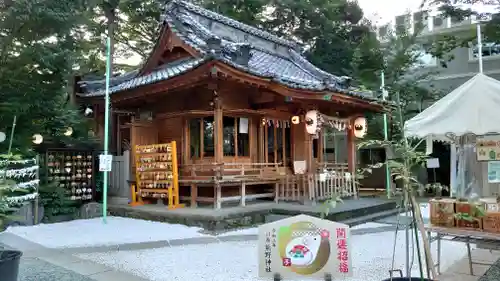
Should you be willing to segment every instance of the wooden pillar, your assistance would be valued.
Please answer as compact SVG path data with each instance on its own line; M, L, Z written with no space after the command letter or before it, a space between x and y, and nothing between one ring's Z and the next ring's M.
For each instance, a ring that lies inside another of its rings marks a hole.
M327 162L325 158L324 160L324 155L325 147L326 145L324 141L325 137L324 138L326 131L325 133L326 128L323 128L321 132L319 133L318 138L318 152L317 150L318 156L318 162L321 163Z
M214 91L214 139L215 153L215 157L216 163L223 163L223 121L223 116L222 107L221 103L220 98L217 93L217 91Z
M116 146L117 154L115 155L123 155L122 153L122 149L121 130L121 115L117 114L116 117L116 127L115 131L116 135Z
M305 136L304 141L306 166L307 166L307 172L312 174L314 165L313 164L314 159L313 154L313 136L307 133L307 132L304 125L304 132Z
M265 126L263 126L261 117L260 119L259 117L257 125L259 130L258 137L258 143L259 147L258 154L258 160L257 162L263 163L267 162L264 160L266 159L265 156Z
M223 168L222 166L223 162L223 120L222 103L220 99L220 95L218 93L218 87L216 83L212 83L208 86L213 92L214 116L214 149L215 147L214 156L215 162L217 166L217 170L215 174L214 191L214 209L220 209L221 207L222 192L221 188L220 179L222 178Z
M183 152L182 163L185 164L189 163L189 162L191 155L190 143L189 124L189 119L184 117L183 122L183 126L182 147Z
M356 138L354 134L354 122L355 118L351 118L349 121L349 125L347 129L347 145L348 169L351 174L351 180L354 185L353 188L355 193L355 197L357 197L358 193L358 188L355 182L356 173L357 167L357 162L356 157L357 153L356 144Z
M348 167L350 172L353 173L356 169L356 139L354 135L354 127L353 120L355 119L353 119L349 121L349 125L347 129L347 151Z

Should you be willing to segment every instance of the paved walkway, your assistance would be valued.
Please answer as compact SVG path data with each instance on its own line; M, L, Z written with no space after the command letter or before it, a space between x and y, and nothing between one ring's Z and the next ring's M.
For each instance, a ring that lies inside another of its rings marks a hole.
M488 270L493 266L498 266L494 265L500 258L500 251L492 251L484 249L472 249L472 259L474 262L483 263L481 264L473 264L473 269L474 275L470 275L469 268L468 258L466 257L459 261L453 265L444 273L440 279L440 281L475 281L482 280L495 281L500 280L500 276L496 273L490 273L483 277ZM462 246L465 248L465 245ZM493 275L495 276L488 276Z
M23 251L23 256L21 261L19 281L125 281L148 281L132 275L117 271L111 268L85 260L80 259L67 252L55 249L49 249L16 236L8 233L0 233L0 243L4 248L17 249Z
M19 274L19 281L95 281L89 277L82 275L70 270L55 265L38 258L22 258L21 263Z

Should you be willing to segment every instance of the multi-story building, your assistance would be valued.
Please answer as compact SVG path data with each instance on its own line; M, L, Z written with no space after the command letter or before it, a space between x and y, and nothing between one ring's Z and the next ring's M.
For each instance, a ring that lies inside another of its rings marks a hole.
M431 55L425 52L425 44L429 44L436 36L451 35L461 38L468 38L477 36L476 29L478 21L474 16L461 21L448 17L430 15L425 11L420 11L415 13L398 16L390 23L384 26L379 27L377 31L380 40L383 42L392 34L397 34L396 30L404 30L411 33L418 32L422 43L422 53L420 62L426 70L432 71L432 75L428 79L435 87L444 91L451 91L478 73L479 69L477 42L475 40L466 47L461 47L456 49L450 54L453 59L446 62L446 67L444 67ZM489 42L484 37L482 46L483 73L500 81L500 42ZM483 18L482 21L488 20L488 18Z

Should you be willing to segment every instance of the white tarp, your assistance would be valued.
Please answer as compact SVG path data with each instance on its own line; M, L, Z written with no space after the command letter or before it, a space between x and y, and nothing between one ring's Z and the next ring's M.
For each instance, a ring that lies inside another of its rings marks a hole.
M478 74L419 114L406 122L404 128L407 137L415 137L422 138L430 136L435 140L451 141L446 136L447 133L451 133L457 136L461 136L470 133L477 135L484 135L490 133L500 133L500 82L483 74Z

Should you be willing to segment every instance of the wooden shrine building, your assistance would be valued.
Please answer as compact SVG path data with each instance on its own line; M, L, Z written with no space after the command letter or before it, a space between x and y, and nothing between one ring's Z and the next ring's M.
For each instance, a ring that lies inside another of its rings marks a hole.
M354 119L368 112L379 112L384 109L370 94L351 90L348 79L335 76L315 67L302 56L297 45L266 32L186 2L173 0L166 6L158 39L148 59L137 70L111 78L112 130L112 143L119 152L126 149L123 144L128 142L133 152L135 145L164 143L176 140L180 173L181 199L194 205L208 201L218 208L225 202L236 201L244 205L247 200L268 197L277 200L321 200L340 192L347 196L357 196L357 189L351 176L355 170ZM316 136L306 132L305 114L311 110L316 111L338 130L347 132L346 163L328 163L323 155L324 139L320 130ZM94 108L97 133L102 136L105 79L89 80L84 77L77 82L76 93L78 102ZM331 174L327 177L318 175L326 170Z

